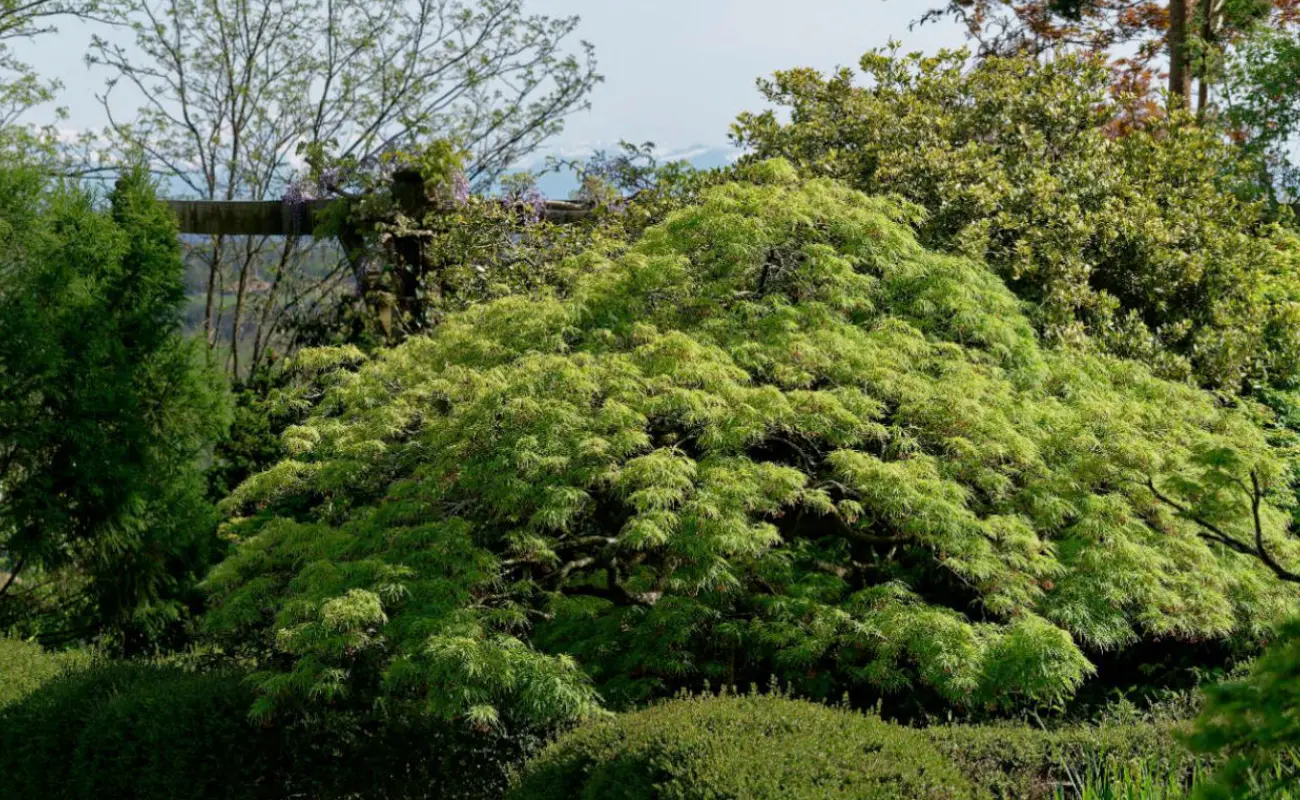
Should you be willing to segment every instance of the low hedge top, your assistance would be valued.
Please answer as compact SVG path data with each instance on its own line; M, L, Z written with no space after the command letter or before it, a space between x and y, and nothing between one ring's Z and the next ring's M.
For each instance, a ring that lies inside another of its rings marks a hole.
M14 638L0 636L0 709L20 701L46 683L64 674L88 666L92 655L82 650L47 652L36 643Z
M347 696L381 696L489 727L507 717L547 723L596 713L601 700L636 700L707 678L729 686L778 676L799 691L832 698L851 688L928 694L944 704L1013 706L1068 698L1092 672L1087 649L1122 648L1153 637L1191 641L1263 634L1295 601L1256 559L1229 550L1223 536L1252 542L1250 480L1262 486L1261 536L1282 563L1297 562L1284 511L1268 501L1286 473L1251 414L1118 358L1041 347L1015 296L983 264L924 250L909 230L915 208L860 194L828 179L801 181L784 161L749 167L745 179L709 190L614 261L594 253L570 266L583 274L569 296L512 297L449 315L437 330L367 360L353 349L312 351L297 359L309 419L284 434L291 457L242 484L225 503L239 549L211 575L210 630L273 650L258 712Z
M856 713L789 699L755 696L681 699L580 728L565 736L529 762L509 798L513 800L816 800L851 797L855 800L961 800L975 796L969 782L925 740L924 734Z

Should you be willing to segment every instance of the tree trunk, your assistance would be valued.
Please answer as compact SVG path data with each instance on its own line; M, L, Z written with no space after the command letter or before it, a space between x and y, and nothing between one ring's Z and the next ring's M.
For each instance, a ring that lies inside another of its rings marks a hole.
M1190 16L1189 3L1196 0L1170 0L1169 8L1170 18L1168 45L1170 62L1169 77L1170 104L1174 109L1189 110L1192 92L1192 73L1189 62L1188 43L1188 35Z
M239 381L239 350L241 330L243 324L245 303L249 276L253 273L261 251L261 247L250 240L245 245L245 251L237 285L236 301L231 324L231 340L230 373L234 380Z
M1200 9L1201 37L1204 46L1207 50L1215 46L1220 30L1220 16L1222 4L1221 0L1202 0ZM1210 91L1211 85L1210 66L1205 57L1200 65L1199 84L1199 95L1197 109L1198 115L1202 116L1207 112L1210 102Z
M214 307L220 288L220 262L222 250L223 236L217 233L212 240L212 254L209 263L209 270L204 319L205 338L209 349L214 348L217 336L216 323L214 317Z
M290 260L296 249L297 237L286 237L283 243L274 278L268 291L256 327L249 371L250 376L256 373L270 344L272 331L270 321L280 286L285 274Z

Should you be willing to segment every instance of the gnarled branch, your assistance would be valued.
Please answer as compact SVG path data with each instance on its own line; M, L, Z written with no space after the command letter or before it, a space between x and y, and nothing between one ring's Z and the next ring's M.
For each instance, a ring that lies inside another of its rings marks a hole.
M1199 535L1208 541L1222 545L1240 554L1248 555L1258 559L1281 580L1292 583L1300 583L1300 575L1287 569L1278 563L1265 546L1261 514L1263 492L1256 473L1251 471L1251 500L1255 542L1254 547L1230 535L1222 529L1156 489L1153 478L1147 477L1146 485L1156 499L1179 512L1181 516L1200 527Z

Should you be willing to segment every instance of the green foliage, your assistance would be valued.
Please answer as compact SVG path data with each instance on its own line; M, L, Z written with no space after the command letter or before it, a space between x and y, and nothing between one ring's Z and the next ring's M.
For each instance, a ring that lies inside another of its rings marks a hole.
M578 728L528 762L510 800L652 800L808 800L837 797L859 800L958 800L975 796L968 781L927 743L923 734L853 712L790 699L749 695L681 699Z
M281 396L289 377L277 364L260 368L246 380L231 388L231 424L214 445L212 461L207 471L210 497L219 500L250 476L264 470L286 455L279 436L287 426L300 420L301 412L278 405L276 399Z
M267 654L259 711L292 710L335 698L409 700L480 725L551 722L594 713L591 675L607 701L620 705L692 685L763 682L773 673L800 693L821 697L890 695L933 708L1021 708L1063 702L1093 673L1088 654L1148 642L1251 641L1296 607L1294 596L1259 563L1209 540L1200 521L1249 540L1251 498L1237 487L1251 475L1282 488L1286 471L1252 417L1195 388L1158 379L1139 364L1078 351L1043 349L1013 294L983 264L923 250L906 226L916 209L819 179L802 182L779 160L750 168L747 180L707 190L699 204L674 213L616 260L590 254L569 297L511 297L449 315L435 332L369 358L350 348L303 353L303 403L315 401L310 416L284 433L289 457L241 485L224 504L239 548L210 577L209 630ZM1297 563L1297 545L1284 536L1288 515L1264 498L1261 534L1284 563Z
M1001 800L1045 800L1058 797L1062 787L1090 785L1094 791L1152 779L1187 786L1201 771L1200 761L1182 747L1177 738L1177 727L1166 723L1131 722L1127 724L1078 725L1049 730L1008 723L977 726L951 725L928 727L924 733L933 746L987 796Z
M112 798L147 800L268 800L289 797L421 800L427 798L476 800L497 795L505 789L508 767L535 745L530 741L448 728L423 720L338 715L323 725L266 726L250 723L247 713L255 692L244 674L223 671L201 673L144 664L105 664L51 681L19 703L0 711L0 766L6 796L70 800Z
M471 194L464 167L468 156L443 139L424 146L385 154L379 170L350 173L348 200L332 205L330 216L319 224L318 234L336 235L349 250L363 302L343 298L331 321L309 316L295 332L301 343L321 345L390 343L437 326L446 313L505 296L545 291L568 292L581 272L581 254L616 253L675 208L687 204L703 187L722 181L723 171L699 172L683 162L661 164L653 157L653 145L626 146L620 155L597 154L587 162L553 161L548 170L573 170L582 183L572 202L552 214L531 173L515 173L502 178L499 197ZM317 167L312 181L328 187L336 167Z
M72 187L54 184L33 169L8 165L0 167L0 570L0 626L17 624L49 641L65 641L111 630L127 645L152 638L185 616L195 580L205 570L215 519L206 500L198 461L225 422L223 396L196 349L178 333L184 292L175 224L140 171L120 180L107 211L96 210L91 195Z
M1208 689L1206 706L1188 742L1195 750L1219 755L1227 761L1214 780L1199 796L1214 799L1275 798L1286 792L1300 794L1300 686L1300 622L1292 621L1280 630L1276 640L1252 667L1247 676Z
M1294 89L1300 82L1300 39L1295 34L1260 26L1253 35L1244 39L1234 50L1228 64L1224 88L1225 114L1226 120L1247 151L1258 158L1269 169L1266 178L1275 197L1293 203L1300 192L1300 165L1294 161L1294 146L1300 131L1300 93Z
M1297 240L1270 225L1267 204L1240 199L1258 195L1257 173L1214 128L1199 126L1180 115L1151 120L1122 136L1115 123L1123 108L1109 98L1110 71L1101 63L1070 56L1051 59L992 58L970 65L965 52L943 52L933 57L874 51L860 61L869 85L857 87L850 69L826 75L805 68L782 72L760 86L769 100L790 110L786 124L773 111L742 115L734 127L735 141L754 149L753 159L784 156L810 175L837 177L867 192L902 196L927 210L919 231L923 245L982 257L1022 297L1033 303L1035 324L1054 341L1093 342L1105 351L1146 361L1165 376L1235 390L1245 385L1287 384L1298 375Z
M82 668L89 663L89 655L82 651L46 652L38 644L7 637L0 637L0 709L21 700L49 681L67 672Z
M205 798L282 797L284 789L272 781L278 761L286 756L267 733L257 730L245 719L252 695L244 677L237 674L188 674L177 671L144 667L125 667L137 671L130 684L99 698L81 721L71 752L41 751L33 760L49 769L64 757L69 780L64 790L66 797Z
M1057 800L1072 798L1079 800L1184 800L1192 791L1186 784L1183 776L1176 773L1158 771L1141 762L1131 764L1107 765L1091 765L1077 776L1070 790L1058 789Z
M9 706L0 712L0 757L4 762L5 790L18 797L69 797L75 777L70 768L70 758L75 751L80 732L95 709L108 698L145 682L154 673L128 665L116 665L77 672L49 682L21 702Z

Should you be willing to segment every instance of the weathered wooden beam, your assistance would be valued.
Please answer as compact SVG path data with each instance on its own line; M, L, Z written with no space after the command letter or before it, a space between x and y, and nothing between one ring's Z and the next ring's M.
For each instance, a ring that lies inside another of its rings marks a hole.
M311 235L318 217L332 201L328 200L294 204L277 201L170 201L169 205L177 216L180 233L189 234L266 235L274 236L293 235Z
M312 235L316 223L336 200L318 200L305 203L289 203L278 201L218 201L186 200L168 202L177 217L180 234L216 234L257 236ZM592 208L589 204L566 201L547 201L543 216L551 222L560 223L574 222L591 214Z

